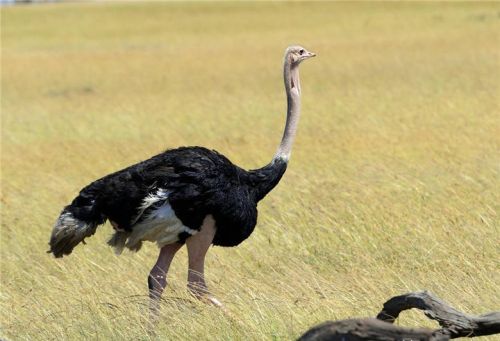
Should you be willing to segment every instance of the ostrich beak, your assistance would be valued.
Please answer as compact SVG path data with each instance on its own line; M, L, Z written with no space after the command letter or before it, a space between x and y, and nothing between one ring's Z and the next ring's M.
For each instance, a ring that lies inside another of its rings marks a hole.
M312 58L310 57L315 57L316 55L316 54L312 52L306 51L306 53L303 57L304 61L306 59Z

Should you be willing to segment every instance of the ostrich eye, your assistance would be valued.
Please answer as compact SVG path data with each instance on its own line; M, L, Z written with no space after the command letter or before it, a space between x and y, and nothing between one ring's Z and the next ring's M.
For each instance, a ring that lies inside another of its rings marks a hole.
M301 49L299 52L300 55L303 55L304 51L304 49Z

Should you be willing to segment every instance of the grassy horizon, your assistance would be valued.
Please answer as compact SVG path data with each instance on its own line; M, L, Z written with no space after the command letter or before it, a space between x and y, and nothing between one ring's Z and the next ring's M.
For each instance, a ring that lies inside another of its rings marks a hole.
M295 339L313 325L328 320L375 316L388 297L425 288L460 310L475 315L499 309L500 246L500 3L389 3L177 2L173 3L89 3L2 7L1 161L2 173L0 255L1 268L0 337L10 340L137 339L282 340ZM205 262L209 288L225 304L233 318L191 299L186 291L187 262L184 249L173 260L156 335L148 333L146 277L157 258L157 247L148 242L138 254L126 252L118 258L105 242L111 233L110 224L100 227L95 235L62 260L46 254L51 228L61 209L89 182L169 148L185 145L200 145L218 150L244 169L258 168L269 162L281 138L286 108L282 77L282 54L287 45L299 43L319 55L301 66L302 116L289 167L280 184L259 204L259 222L252 236L237 248L211 248ZM398 321L401 326L436 326L416 312L405 313ZM479 339L500 340L495 336Z

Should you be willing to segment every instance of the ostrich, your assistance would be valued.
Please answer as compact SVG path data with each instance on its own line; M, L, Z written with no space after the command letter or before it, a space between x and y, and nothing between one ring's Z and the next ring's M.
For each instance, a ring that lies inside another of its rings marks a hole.
M299 119L301 90L299 80L299 63L316 55L300 46L290 46L285 50L284 65L284 80L287 99L287 113L285 127L281 142L274 157L269 164L259 169L247 171L235 165L218 152L201 147L182 147L166 151L147 160L101 178L84 187L70 205L63 209L53 228L49 244L51 253L58 258L71 253L74 247L88 237L94 234L98 226L109 220L115 232L108 244L114 247L117 254L121 253L125 247L133 251L139 251L143 241L155 241L160 249L158 258L148 277L149 295L153 306L157 306L166 284L166 275L176 252L186 243L188 254L188 290L197 298L222 307L220 302L210 295L204 277L204 261L210 244L227 247L236 246L250 236L257 222L257 203L277 185L286 170Z

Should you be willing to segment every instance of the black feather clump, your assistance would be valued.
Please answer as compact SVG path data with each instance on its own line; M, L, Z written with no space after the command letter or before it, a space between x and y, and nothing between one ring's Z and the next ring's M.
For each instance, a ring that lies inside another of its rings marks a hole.
M222 246L236 246L251 235L257 221L257 203L276 186L286 170L287 164L283 159L275 159L268 165L260 169L247 171L237 166L218 152L201 147L183 147L166 151L149 159L102 178L85 187L74 201L65 210L70 211L76 218L93 225L102 224L108 218L125 231L132 231L135 217L144 198L161 188L169 193L168 200L177 217L189 228L199 230L206 215L210 214L215 218L217 230L212 244Z

